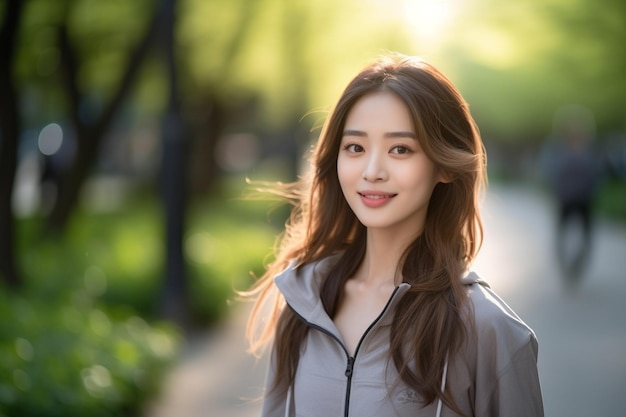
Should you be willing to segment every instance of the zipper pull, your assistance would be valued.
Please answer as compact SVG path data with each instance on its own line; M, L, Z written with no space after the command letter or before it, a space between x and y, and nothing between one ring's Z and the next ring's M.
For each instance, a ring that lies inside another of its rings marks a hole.
M347 366L345 372L345 376L349 378L352 376L353 370L353 366L356 358L350 357L349 356Z

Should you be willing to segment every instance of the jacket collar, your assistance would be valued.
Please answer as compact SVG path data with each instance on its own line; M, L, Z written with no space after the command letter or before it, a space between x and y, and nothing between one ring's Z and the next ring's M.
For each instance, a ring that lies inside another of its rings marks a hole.
M341 255L336 255L317 262L296 267L296 261L293 262L273 279L288 304L296 313L310 324L324 328L338 335L339 333L325 310L319 295L321 285L325 276L327 275ZM395 305L410 288L409 284L403 283L396 287L379 325L390 325L393 316L391 312L395 309Z
M338 335L334 324L326 312L320 298L320 288L324 278L339 259L341 255L335 255L317 262L303 265L296 267L297 262L293 261L289 266L275 277L274 281L287 303L296 313L310 324L324 328ZM410 285L405 282L396 287L383 316L380 320L379 325L390 325L396 304L409 289ZM467 286L477 283L489 287L474 271L466 272L462 278L462 283Z

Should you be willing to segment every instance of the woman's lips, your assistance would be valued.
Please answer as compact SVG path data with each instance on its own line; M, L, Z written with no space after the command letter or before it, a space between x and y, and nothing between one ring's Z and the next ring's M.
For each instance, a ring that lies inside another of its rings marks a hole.
M364 191L358 193L360 196L362 201L366 206L374 208L383 206L389 202L392 198L396 196L396 194L370 191Z

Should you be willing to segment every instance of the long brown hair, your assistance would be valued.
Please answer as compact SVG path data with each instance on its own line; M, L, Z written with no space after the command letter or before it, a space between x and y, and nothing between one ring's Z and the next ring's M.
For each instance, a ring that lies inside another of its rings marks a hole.
M482 241L482 226L478 209L478 199L485 182L486 157L483 145L467 104L451 81L433 66L417 58L400 55L387 55L366 66L347 86L325 124L312 154L311 167L307 177L283 190L283 194L294 202L294 209L279 242L276 258L250 292L257 299L248 324L248 334L252 350L256 351L274 336L276 379L273 389L284 390L293 382L301 348L308 329L285 304L273 283L272 278L294 260L301 266L338 253L341 259L323 282L320 296L330 318L334 317L342 300L345 281L356 271L365 253L365 230L344 199L337 176L336 163L346 118L354 104L365 95L379 91L391 92L403 100L413 119L416 135L424 151L443 173L447 181L436 185L431 198L423 231L403 254L401 268L403 280L412 286L396 308L403 313L394 316L390 336L390 356L402 380L418 392L427 405L440 396L448 406L458 410L450 394L442 391L439 386L445 361L457 351L468 335L463 312L466 296L460 278L477 253Z

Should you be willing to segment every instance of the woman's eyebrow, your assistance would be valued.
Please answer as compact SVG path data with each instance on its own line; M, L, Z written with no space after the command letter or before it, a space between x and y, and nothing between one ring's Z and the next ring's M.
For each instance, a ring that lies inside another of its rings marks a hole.
M384 138L407 138L416 139L416 135L410 131L391 131L393 132L388 132L384 134ZM343 131L343 136L347 136L366 137L368 136L366 132L358 130L352 129L347 129Z
M343 136L352 136L363 137L367 137L367 136L366 132L352 129L347 129L343 131Z
M389 132L384 134L385 139L386 138L407 138L416 139L416 135L413 132L409 131L396 131L394 132Z

